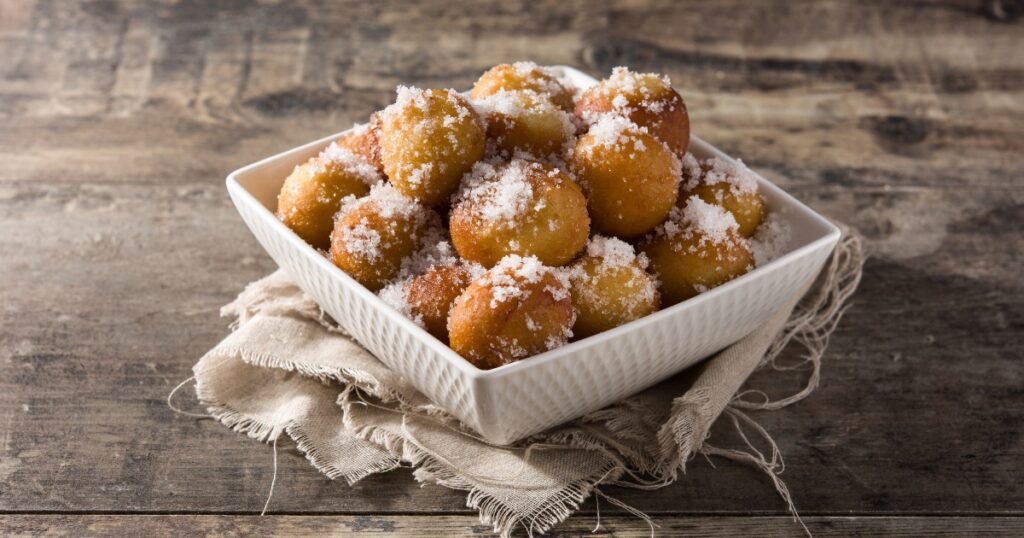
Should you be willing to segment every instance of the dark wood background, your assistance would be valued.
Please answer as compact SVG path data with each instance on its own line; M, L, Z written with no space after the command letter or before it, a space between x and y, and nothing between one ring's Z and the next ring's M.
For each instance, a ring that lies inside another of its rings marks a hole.
M1024 5L1018 2L762 1L699 2L638 1L363 2L85 2L0 0L0 519L1 533L116 534L134 529L151 535L200 532L487 534L460 492L416 484L406 470L373 477L351 487L323 478L291 447L283 447L270 517L258 519L271 478L271 449L213 423L174 415L163 402L168 390L189 375L193 361L228 332L216 311L250 281L275 268L235 214L222 182L233 168L342 129L391 101L396 83L466 88L491 64L520 59L575 66L600 76L619 64L668 73L689 103L695 133L745 161L813 207L862 230L872 253L856 302L832 338L819 391L802 404L757 417L777 439L787 462L785 478L812 530L818 535L1024 533L1024 168ZM608 493L655 517L664 535L798 534L766 477L749 468L699 458L679 483L654 493L612 489ZM602 532L646 535L646 524L605 505ZM777 395L793 389L804 374L760 376L753 384ZM594 504L590 502L559 531L586 534L594 525Z

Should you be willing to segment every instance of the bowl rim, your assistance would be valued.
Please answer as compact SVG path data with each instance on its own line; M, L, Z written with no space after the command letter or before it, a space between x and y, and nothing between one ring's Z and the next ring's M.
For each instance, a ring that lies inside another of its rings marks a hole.
M256 214L306 256L314 258L314 262L352 291L368 302L403 329L409 331L425 344L472 379L497 379L511 375L525 369L539 367L633 331L642 330L644 326L669 318L726 294L752 280L782 269L797 259L821 248L834 248L842 233L836 225L751 168L760 189L771 191L772 195L783 200L788 209L796 209L826 229L827 233L779 256L766 264L696 296L638 319L609 330L530 357L487 370L480 369L408 318L400 313L335 265L324 255L303 240L282 222L242 184L239 178L253 171L291 156L324 146L351 130L347 129L294 148L289 149L234 170L228 174L225 181L228 192L237 205L243 202L248 206L255 206ZM690 134L690 147L697 145L705 152L732 162L736 160L697 136ZM595 80L589 75L572 67L559 65L551 67L580 78Z

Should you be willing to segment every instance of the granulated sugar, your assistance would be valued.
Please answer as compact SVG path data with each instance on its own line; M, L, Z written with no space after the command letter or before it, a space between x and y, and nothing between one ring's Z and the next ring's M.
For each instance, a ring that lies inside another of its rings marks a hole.
M747 240L738 233L738 225L733 215L718 205L708 204L696 196L691 196L686 202L685 208L673 208L667 221L656 228L650 239L662 237L679 241L672 247L678 250L685 247L688 253L697 255L730 256L734 249L704 248L709 245L732 246L746 246Z
M342 218L352 212L365 207L389 226L396 226L400 220L403 225L409 225L416 230L440 230L440 219L434 211L401 194L389 183L382 182L373 186L367 196L356 198L350 195L344 198L340 209L336 218ZM356 225L341 230L343 240L349 252L370 261L381 260L381 250L387 247L380 232L372 227L368 219L364 216Z
M318 155L318 172L323 172L328 164L332 164L341 168L348 174L356 177L366 184L371 186L386 180L374 166L362 156L354 154L349 150L340 146L335 141L334 141Z
M434 168L434 163L424 163L419 166L412 168L410 172L405 177L406 181L413 185L420 185L425 177L429 177Z
M423 113L431 112L430 98L437 98L438 94L442 94L447 102L454 109L455 114L446 114L453 122L469 117L470 111L460 94L453 89L431 90L426 90L415 87L399 85L396 89L396 102L385 108L382 114L386 118L400 113L409 108L414 108ZM452 125L446 117L445 126Z
M379 232L369 226L368 220L364 218L359 221L355 226L342 229L342 237L347 251L356 256L372 262L381 259L381 250L383 246L382 238Z
M558 95L564 93L573 88L572 84L565 81L552 69L548 67L539 65L531 61L520 61L512 64L517 74L522 78L531 80L540 85L543 91L551 95Z
M456 205L467 204L473 214L484 221L510 227L520 215L524 214L530 207L535 197L535 192L528 175L543 172L544 168L540 164L521 159L514 159L506 165L494 165L485 161L475 164L472 170L463 180L463 184L455 199Z
M552 335L545 339L544 345L545 349L549 351L567 345L569 341L573 336L573 332L571 328L572 324L568 324L558 333Z
M608 151L635 159L649 150L648 142L661 146L669 156L671 160L671 173L678 183L680 176L680 166L679 159L660 141L649 134L648 129L635 123L627 117L615 114L603 114L590 126L587 136L591 138L592 144L584 144L581 150L591 156L595 148L606 148Z
M517 255L510 255L503 258L484 276L484 280L490 287L492 297L490 307L495 308L502 303L515 298L524 298L529 295L529 290L523 288L523 284L535 283L540 282L547 269L535 256L522 257Z
M547 99L531 91L516 91L500 90L495 93L480 99L473 100L472 105L481 116L488 118L498 114L512 118L517 118L526 114L535 108L542 109L545 105L552 106Z
M396 101L380 112L380 118L386 124L394 123L399 124L405 123L403 134L425 139L438 136L447 138L451 143L446 145L440 144L432 144L431 155L417 155L417 160L422 161L424 157L438 163L437 170L444 174L444 157L463 154L468 151L467 146L457 143L458 139L454 135L453 130L470 118L478 122L482 121L471 108L467 101L457 92L450 89L428 90L407 86L399 86L396 90ZM400 168L398 173L405 179L414 184L419 183L424 176L434 171L431 164L405 162Z
M657 80L665 86L671 87L671 81L668 76L652 73L637 73L624 66L618 66L613 68L611 75L604 81L603 86L604 90L609 92L624 93L629 94L638 92L645 97L649 97L649 91L641 81L646 78Z
M690 228L700 232L704 237L716 242L725 242L735 237L738 232L738 224L732 214L720 206L707 203L696 196L691 196L682 210L682 221L688 224Z
M454 265L459 262L459 258L449 240L443 228L433 228L428 231L421 240L421 247L411 255L402 260L401 276L414 276L422 274L437 266Z
M618 150L625 149L625 145L635 139L636 133L648 133L647 129L638 125L624 116L613 114L603 114L590 128L588 132L596 145Z
M612 113L619 115L629 115L641 109L655 115L674 109L677 98L671 88L671 82L668 77L652 73L636 73L625 67L615 67L610 76L596 87L594 91L610 101ZM590 110L583 110L583 118L589 123L596 123L603 113Z
M405 109L410 107L414 107L423 112L426 112L428 108L428 100L425 90L411 86L398 85L396 89L396 102L385 108L381 115L387 118L395 114L400 113Z
M380 183L372 187L368 196L359 200L371 201L375 203L379 215L384 218L390 218L398 216L415 219L419 221L427 219L430 213L429 209L421 205L413 199L402 194L389 183Z
M513 91L501 90L493 94L473 101L472 104L479 115L491 125L503 125L506 130L532 129L532 125L548 125L553 119L559 123L561 129L555 134L548 129L538 132L532 132L539 145L545 137L550 137L549 143L555 148L546 155L529 155L531 159L564 160L564 155L571 147L577 128L573 116L554 104L545 96L531 90L519 90ZM491 145L489 153L493 155L500 152L498 146ZM526 153L522 148L515 148L516 153L521 154ZM498 136L492 128L491 136Z
M489 286L492 297L489 307L496 308L500 304L513 299L524 299L529 296L530 291L524 285L540 283L546 275L553 275L558 282L557 286L548 285L543 289L557 301L569 297L568 286L568 279L563 273L545 265L537 258L533 256L524 257L512 254L504 257L490 270L482 277L482 282Z
M703 175L703 170L699 161L692 153L687 152L680 160L680 173L684 188L688 190L695 188Z
M586 257L564 272L573 284L576 293L584 294L587 302L594 305L621 308L631 311L643 305L653 302L657 293L657 282L644 271L650 262L644 254L637 255L632 245L617 238L595 235L587 245ZM619 277L624 272L628 273L628 280L625 285L627 289L609 296L601 287L601 280Z
M721 183L728 183L733 191L738 194L745 193L752 193L758 191L757 182L751 171L738 159L734 162L716 157L704 160L702 166L705 171L703 177L703 182L710 185Z
M408 301L407 287L412 277L408 277L387 285L378 292L378 296L387 304L412 321L422 328L426 328L422 316L414 312L413 307Z
M762 266L785 254L789 249L792 236L792 228L779 211L771 211L757 229L750 241L750 245L755 261L756 266Z
M595 235L588 243L586 249L588 256L600 259L604 265L615 268L624 267L632 263L638 259L632 245L618 238Z

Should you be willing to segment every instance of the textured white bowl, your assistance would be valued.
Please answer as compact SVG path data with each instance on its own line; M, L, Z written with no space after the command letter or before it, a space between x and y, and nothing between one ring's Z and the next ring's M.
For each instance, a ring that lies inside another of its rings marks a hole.
M655 384L740 339L768 318L782 303L815 278L841 235L835 226L762 177L756 176L770 211L779 212L792 230L786 254L740 277L689 300L620 327L521 361L486 371L478 369L344 273L275 218L276 197L285 177L298 165L314 155L338 137L339 133L251 164L228 175L227 188L241 216L263 247L336 321L382 361L406 377L427 396L493 443L508 443L598 409ZM695 136L689 150L698 157L727 156ZM570 67L559 67L574 84L585 88L597 82L591 77Z

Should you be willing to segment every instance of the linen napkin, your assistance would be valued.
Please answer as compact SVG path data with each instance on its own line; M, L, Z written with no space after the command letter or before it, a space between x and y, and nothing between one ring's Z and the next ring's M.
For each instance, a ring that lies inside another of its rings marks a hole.
M616 404L506 447L488 443L435 405L353 340L280 270L249 285L221 314L234 319L234 331L194 365L197 397L211 415L230 428L264 442L275 442L285 433L314 466L329 477L353 483L371 474L393 470L403 461L411 465L416 480L467 492L467 506L478 510L482 521L504 537L521 527L529 534L542 533L571 515L592 494L648 519L600 490L605 485L658 488L676 481L694 455L718 456L759 467L767 473L798 522L797 512L781 478L782 459L770 437L745 411L777 409L806 397L816 387L827 339L859 281L864 258L859 237L846 232L816 282L800 297L794 297L758 329L696 367ZM808 384L799 393L777 400L750 401L738 390L756 368L775 364L774 360L791 341L801 344L811 373ZM741 432L742 446L730 448L716 447L707 442L710 426L723 414ZM767 457L744 432L754 430L772 450Z

